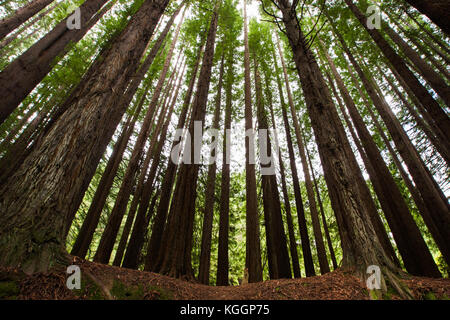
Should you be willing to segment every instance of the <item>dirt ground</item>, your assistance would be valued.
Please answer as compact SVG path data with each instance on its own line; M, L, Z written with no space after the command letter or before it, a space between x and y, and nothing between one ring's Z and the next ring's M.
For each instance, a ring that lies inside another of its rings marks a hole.
M64 270L24 277L15 270L0 269L0 299L43 300L93 300L102 299L133 300L369 300L369 294L364 284L357 278L340 270L321 276L297 279L273 280L260 283L226 287L207 286L175 279L158 274L103 265L74 258L74 264L79 265L81 269L82 279L82 290L69 290L66 285L67 274ZM450 299L450 280L412 277L404 282L410 289L416 299L427 299L431 300ZM393 292L389 292L382 297L389 300L400 299Z

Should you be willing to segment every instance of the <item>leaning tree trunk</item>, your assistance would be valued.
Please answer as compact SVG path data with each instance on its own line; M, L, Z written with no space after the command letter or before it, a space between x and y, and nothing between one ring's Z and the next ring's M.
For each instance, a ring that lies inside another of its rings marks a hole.
M438 103L415 76L407 66L403 59L398 55L384 38L378 30L368 28L367 19L354 3L352 0L345 0L348 6L360 22L364 27L383 53L419 100L422 102L426 110L436 123L443 131L447 139L450 139L450 119L448 116Z
M351 97L330 56L325 51L325 54L338 86L357 131L360 140L364 149L362 156L369 162L367 166L370 177L384 213L390 227L406 268L409 273L420 276L440 277L440 273L426 244L419 230L398 187L382 157L356 106ZM342 112L346 118L347 114L342 105ZM348 119L348 125L353 131L353 127ZM355 136L355 143L359 144L358 137ZM395 261L395 257L391 258Z
M403 52L405 55L414 65L419 71L423 78L428 82L435 92L439 95L446 105L450 107L450 88L445 82L443 78L412 48L402 38L399 34L397 34L387 23L383 25L385 31L389 36Z
M275 173L270 175L262 173L262 184L264 207L264 212L266 227L266 237L268 245L268 254L272 256L272 265L269 265L269 270L273 268L271 279L286 278L291 278L292 276L287 246L286 235L284 229L284 225L282 217L280 200L277 182ZM254 55L254 70L257 113L258 122L259 126L259 130L269 130L268 123L263 101L261 80L258 65L258 61ZM267 139L264 142L266 148L265 152L268 157L272 156L271 142L268 134L265 138L260 137L260 139ZM270 163L261 163L261 170L268 170L274 163L273 157ZM263 144L260 140L260 146Z
M284 166L281 150L279 150L278 158L279 158L280 173L282 185L282 190L284 199L286 218L288 228L289 242L289 247L291 256L294 278L300 278L301 276L300 266L299 262L297 246L294 229L289 196L286 179L285 170L285 164ZM280 79L278 66L276 64L276 54L274 48L273 52L275 64L275 69L280 99L280 102L283 114L283 119L287 119L286 105L282 89L281 79ZM272 121L272 125L275 132L277 131L277 128L274 115L272 101L269 101L269 103ZM292 144L290 132L286 134L290 136L287 138L288 142ZM287 121L285 124L285 128L289 127L288 126ZM278 145L278 138L276 142Z
M54 125L37 148L30 154L17 172L11 176L6 187L0 189L0 232L2 236L0 242L0 261L3 266L18 267L28 273L32 273L47 270L56 264L67 262L64 247L64 239L66 218L76 204L81 193L85 192L100 160L116 128L126 109L117 107L117 102L129 80L136 70L145 47L152 34L157 23L169 1L165 0L153 1L147 0L131 19L127 26L104 54L91 68L90 76L78 87L70 106Z
M209 164L206 187L204 214L202 230L201 251L200 255L198 280L205 285L209 285L211 252L211 243L214 213L216 174L217 165L215 159L214 162ZM221 248L218 261L217 281L217 285L228 285L228 227L224 230L220 230L219 233L219 248ZM215 104L215 110L212 129L218 130L220 120L222 91L224 70L224 51L222 54ZM211 158L216 158L216 148L211 149ZM221 217L220 225L225 224L226 217ZM217 143L214 137L212 143ZM224 237L224 231L226 236Z
M172 193L174 179L175 177L177 165L169 158L161 189L161 194L156 214L154 220L151 236L147 248L147 253L144 270L149 271L159 271L156 269L161 246L161 241L166 223L167 214L169 209L169 204ZM202 45L198 50L196 61L193 68L188 88L185 95L182 110L179 117L177 128L183 128L185 124L190 105L191 100L201 60L204 45ZM173 150L177 143L175 140L170 148Z
M0 124L4 121L17 107L45 76L51 71L54 61L57 57L63 57L70 49L70 44L77 43L95 24L108 10L110 6L105 6L106 9L99 11L108 0L87 0L79 7L81 14L81 29L69 30L67 26L67 18L62 21L51 31L5 68L0 74L0 96L2 96L2 102L0 108Z
M199 162L200 154L195 150L191 154L190 164L181 164L176 190L172 200L172 205L174 214L165 231L168 236L165 245L166 248L160 272L173 277L191 279L194 277L191 261L191 246L194 216L195 212L196 189L198 178ZM192 108L192 115L189 127L190 136L187 145L193 147L195 138L194 131L194 127L200 122L201 131L203 129L205 116L213 62L216 36L219 12L221 1L218 1L212 16L208 34L204 56L199 78L198 90L195 96Z
M367 76L350 51L340 34L336 33L349 59L362 81L364 86L374 105L385 123L400 154L405 162L421 196L427 207L434 225L439 228L442 239L447 243L450 241L450 235L448 230L450 230L450 222L449 207L445 197L429 171L424 164L403 128L382 96L377 94L375 82Z
M259 221L257 203L255 165L250 163L252 149L250 149L250 140L247 138L245 143L246 149L246 261L245 265L248 270L249 279L249 283L259 282L262 281L261 250L260 244ZM247 5L245 0L244 3L244 73L245 83L244 87L245 97L245 130L253 130L252 117L251 84L250 73L250 58L248 38L247 13Z
M291 46L296 67L299 75L312 125L315 134L333 209L340 220L340 226L345 229L341 231L343 251L343 266L353 268L360 277L365 278L368 266L375 265L379 266L383 273L382 280L386 277L397 290L406 295L395 275L400 271L386 255L377 237L370 221L365 199L358 187L356 172L360 170L347 138L328 89L315 58L307 45L296 16L295 11L287 0L278 0L277 2L281 9L288 39ZM382 288L386 291L386 285L383 281Z
M298 147L302 165L309 204L310 212L318 258L321 274L324 274L330 272L322 233L320 225L316 202L312 183L308 168L305 151L305 148L303 144L303 136L296 112L292 94L285 64L282 58L283 71L284 73L286 86L291 114L297 140L297 145ZM281 51L281 47L277 38L280 53Z
M17 10L11 17L4 19L0 22L0 40L13 31L18 27L36 14L50 4L54 0L33 0L25 6Z
M448 35L450 35L450 3L446 0L436 0L432 1L422 0L405 0L410 4L418 10L425 15L438 26Z
M142 157L143 148L150 133L150 129L154 115L167 75L178 38L181 29L182 21L180 21L173 39L157 84L153 92L152 100L149 105L147 114L142 124L138 138L133 150L129 163L118 194L116 202L110 215L108 223L104 231L95 256L94 261L107 264L114 246L115 239L121 223L133 187L134 179L139 169L139 162ZM173 71L167 85L169 86L175 73ZM165 107L161 105L161 110Z
M302 247L303 257L305 267L306 277L315 276L315 272L307 226L300 186L299 181L294 150L293 146L287 114L287 110L283 109L283 114L285 129L287 136L288 147L290 160L291 171L293 178L294 193L295 197L300 234ZM288 82L286 65L279 41L277 41L278 51L282 65L285 82L286 86Z
M322 222L323 224L329 250L331 259L332 261L333 267L335 270L339 267L338 266L334 249L328 226L326 219L325 212L323 207L323 203L321 197L320 191L315 175L313 167L312 162L308 148L306 148L307 157L308 157L309 166L314 184L317 196L317 198L321 214ZM306 139L304 136L305 141L304 142L306 146L307 144Z

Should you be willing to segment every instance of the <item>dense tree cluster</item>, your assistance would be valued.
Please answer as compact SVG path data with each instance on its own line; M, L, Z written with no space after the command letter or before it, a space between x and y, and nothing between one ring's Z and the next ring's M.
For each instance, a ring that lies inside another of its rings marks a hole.
M383 276L383 289L390 286L406 297L410 294L397 280L406 273L429 277L447 276L450 259L450 179L450 86L449 3L445 1L259 0L178 0L52 0L2 0L0 31L0 266L19 268L28 274L50 270L54 265L70 264L70 255L120 267L145 270L206 284L233 285L248 271L248 282L324 274L340 267L348 268L364 280L368 266L380 266ZM194 149L199 128L202 133L214 129L220 134L203 138L203 149ZM201 157L215 161L198 163Z

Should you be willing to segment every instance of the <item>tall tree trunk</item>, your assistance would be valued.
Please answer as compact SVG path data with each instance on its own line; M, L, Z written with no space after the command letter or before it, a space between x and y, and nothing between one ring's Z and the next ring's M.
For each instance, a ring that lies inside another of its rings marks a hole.
M321 274L327 273L330 271L329 267L322 233L320 225L316 202L312 183L308 168L305 151L305 148L303 144L303 136L296 112L289 81L285 64L282 58L283 68L290 109L295 131L304 175L311 217L316 247L319 263ZM279 50L281 50L281 47L277 38Z
M20 35L31 27L34 23L38 22L55 8L59 5L56 1L52 6L50 6L45 10L40 13L35 17L22 26L19 30L15 31L12 35L3 39L0 44L0 50L2 50L12 42L17 39L19 35ZM26 38L35 34L40 28L35 28Z
M358 178L355 173L360 171L351 149L330 94L315 58L305 42L305 38L300 28L295 10L287 0L278 0L277 2L281 10L286 31L293 53L295 63L300 79L319 150L330 195L331 203L343 229L341 235L343 250L343 266L356 268L356 274L365 279L367 267L371 265L378 265L382 270L383 274L382 279L387 278L394 287L404 295L408 295L400 286L395 274L401 272L386 255L376 235L370 220L366 202L356 182ZM382 288L386 291L386 286L382 284Z
M356 70L366 90L387 127L401 156L405 162L421 196L428 209L428 211L431 215L435 226L439 228L441 236L448 244L450 237L448 230L450 230L450 221L449 206L442 192L421 159L398 120L397 120L389 107L383 97L378 95L376 91L375 82L369 78L357 62L342 38L338 33L337 35L349 59Z
M273 265L268 267L273 268L272 275L272 279L283 278L291 278L292 276L287 245L286 236L284 230L284 225L282 217L280 200L275 173L270 175L262 173L262 183L264 207L264 213L266 224L266 237L268 245L268 254L272 256ZM254 55L254 75L256 98L257 115L259 127L259 130L268 130L269 128L263 100L261 79L259 71L258 61ZM267 156L272 157L272 145L268 133L265 141ZM261 162L261 170L267 170L273 165L272 161L266 164ZM267 229L268 225L271 228Z
M364 150L361 150L362 156L368 163L367 167L370 177L384 213L390 227L406 268L409 273L421 276L440 277L440 273L426 244L400 192L373 139L357 109L345 85L329 55L325 51L325 54L339 89L355 126ZM342 107L342 113L348 118L345 109ZM354 136L355 143L359 144L358 137ZM348 121L348 125L353 131L353 127L348 119ZM395 261L395 256L391 258Z
M432 1L422 0L406 0L409 4L413 6L422 13L426 15L430 20L438 26L448 35L450 35L450 4L445 0L436 0Z
M154 211L158 198L160 194L160 188L153 196L149 208L147 215L137 215L130 238L125 254L122 265L125 268L136 269L138 268L141 251L145 241L145 234L148 228L149 223Z
M383 53L419 100L422 102L426 110L436 123L442 129L448 141L450 138L450 118L427 90L419 81L406 65L404 61L392 48L387 41L386 41L378 30L368 28L367 19L354 3L352 0L345 0L348 6L378 46Z
M305 148L307 154L309 165L317 196L317 198L321 214L322 222L324 229L330 254L330 255L332 262L334 271L335 270L339 267L338 266L334 249L328 226L326 219L325 212L323 206L323 202L322 202L320 190L315 176L313 167L310 155L308 148ZM305 141L304 142L306 146L307 144L306 139L304 136Z
M290 201L288 192L286 179L285 172L285 165L284 165L281 151L280 149L278 155L280 163L280 171L285 208L287 225L288 225L289 245L292 263L294 278L300 278L301 274L296 241L292 217ZM274 47L273 53L275 65L275 69L281 105L284 120L284 116L285 114L287 119L286 105L283 94L281 81L279 73L278 65L276 63L276 53ZM272 101L270 101L270 109L272 121L273 128L276 133L277 128L274 115ZM290 132L286 134L290 136L287 138L288 142L292 144L291 139ZM288 125L286 124L285 128L288 128Z
M195 210L196 190L198 177L199 164L196 164L200 156L195 149L191 154L191 164L186 164L184 162L181 166L176 189L172 201L172 205L174 214L165 231L168 241L164 244L166 249L161 267L161 273L174 277L192 279L194 276L191 261L191 248L193 225ZM192 115L189 127L190 138L190 146L194 146L195 135L194 134L194 128L197 122L201 122L201 128L203 129L206 112L206 107L211 76L214 54L216 36L219 12L221 1L218 1L212 14L201 71L200 72L198 89L193 102L192 111Z
M450 167L450 149L446 145L450 146L450 142L445 143L445 145L434 135L430 128L420 116L413 106L409 102L405 96L400 92L399 88L395 85L393 81L387 74L383 74L381 69L378 65L377 68L381 75L382 73L384 79L385 79L402 103L406 108L417 123L417 125L425 134L429 140L434 146L441 156L446 162L448 167Z
M27 273L45 271L55 264L67 262L63 246L67 213L73 211L81 194L84 193L109 142L117 125L125 112L125 108L117 108L118 97L124 90L131 76L135 73L146 44L150 38L158 21L169 1L165 0L153 1L147 0L131 19L127 26L115 40L113 44L93 66L89 77L79 86L70 103L70 107L58 120L43 139L42 143L30 154L17 172L8 179L7 187L0 187L0 231L3 235L0 241L0 261L3 266L19 267Z
M215 197L216 173L217 165L215 160L212 164L209 164L206 188L204 214L202 230L201 251L200 256L198 281L209 286L211 249L211 243L213 223ZM228 286L228 225L226 230L219 229L219 248L221 248L218 261L217 276L217 285ZM223 51L221 60L217 92L215 103L215 110L212 129L218 130L220 121L222 89L223 85L224 65L224 53ZM228 211L227 216L221 218L220 225L225 224L228 216ZM215 147L211 152L211 158L217 157ZM216 142L214 137L212 143Z
M145 89L139 101L133 117L128 120L124 126L122 132L115 145L106 167L103 173L90 207L78 235L71 252L72 255L84 258L86 255L93 238L95 230L99 222L103 207L104 207L118 169L131 136L134 131L135 125L138 118L141 113L145 98L150 87L150 82Z
M255 152L250 147L250 140L246 139L246 222L246 261L245 265L248 270L249 279L249 283L261 282L263 280L262 275L261 256L259 222L257 203L255 164L250 164L251 152ZM247 4L244 0L244 69L245 85L244 89L245 93L245 130L253 130L251 91L250 66L250 57L248 39L247 12Z
M294 192L295 196L298 220L302 246L303 258L305 266L306 276L315 276L314 264L313 262L309 237L301 192L297 170L294 149L292 143L292 139L287 114L285 115L286 110L282 110L285 124L285 128L288 140L288 144L290 159L291 171L293 176ZM277 44L283 71L286 89L288 88L289 82L286 65L280 43L277 37ZM287 90L288 96L289 104L293 105L293 100L291 91ZM293 115L292 108L290 108L292 116Z
M0 124L4 121L26 97L35 87L51 70L56 57L63 57L70 49L70 44L77 43L95 24L108 10L102 10L98 12L108 0L87 0L79 7L81 16L80 15L81 29L69 30L67 26L67 18L55 26L53 30L51 31L5 68L0 74L0 96L2 96L2 102L0 108Z
M389 36L397 45L403 52L408 59L416 66L420 73L423 77L430 85L433 89L442 99L446 105L450 107L450 88L445 82L443 78L436 72L433 69L420 55L403 40L401 36L394 31L386 22L383 26L385 31Z
M144 211L141 214L145 216L147 206L142 201L143 196L148 195L147 201L150 201L151 192L147 193L148 185L152 186L154 177L150 171L147 181L146 179L151 160L152 162L151 170L155 169L155 175L158 163L155 158L159 156L158 152L160 144L158 141L160 134L164 137L164 129L166 129L166 123L170 122L173 110L173 106L169 100L172 90L175 86L172 82L179 77L182 78L182 73L180 76L178 65L176 65L174 70L177 70L175 75L167 86L161 105L161 112L151 135L151 138L148 150L144 161L141 167L137 185L134 189L132 202L128 211L127 217L117 249L113 263L116 267L121 265L123 256L131 229L133 225L134 219L139 205L139 211ZM177 93L180 87L176 86Z
M186 65L180 68L176 66L178 83L174 84L176 88L173 97L169 97L169 93L163 103L165 112L155 128L150 142L149 153L149 157L148 161L153 161L147 176L149 163L145 162L143 166L145 168L141 172L139 179L138 185L135 191L133 200L129 210L128 216L119 244L114 261L114 265L120 266L123 256L128 238L137 209L139 204L139 207L136 219L142 221L145 219L151 196L153 193L153 184L157 171L162 150L165 143L165 139L167 135L167 131L172 118L176 100L178 96ZM173 90L171 85L168 93Z
M36 14L50 4L54 0L33 0L23 7L17 10L11 17L0 20L0 40L13 31L18 27Z
M177 165L169 158L161 189L161 194L154 222L150 239L148 243L146 260L145 263L145 271L156 271L159 254L161 247L161 241L166 223L167 214L169 209L169 204L172 193L174 179L175 177ZM178 121L177 128L183 128L185 124L190 105L193 92L202 56L204 45L202 44L198 51L196 61L193 68L187 92L186 92L181 113ZM174 141L171 148L172 151L178 142Z

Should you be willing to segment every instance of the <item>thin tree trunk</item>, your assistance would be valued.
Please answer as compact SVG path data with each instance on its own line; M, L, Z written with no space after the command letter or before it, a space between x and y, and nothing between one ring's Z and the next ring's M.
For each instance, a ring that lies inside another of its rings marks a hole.
M266 237L268 245L268 254L271 255L273 265L268 267L273 269L271 279L286 278L291 278L292 276L285 232L281 211L280 199L275 174L270 175L262 173L262 183L264 207L264 213L266 224ZM262 93L261 77L259 71L258 61L254 55L254 70L257 114L259 130L269 130L266 114L264 108L264 103ZM267 156L271 157L272 151L271 142L268 133L265 142L267 150ZM268 170L274 163L269 163L265 164L261 162L261 170Z
M161 246L161 241L166 223L167 214L168 212L170 199L172 194L173 184L176 172L177 165L169 158L161 189L161 195L153 225L151 236L148 243L146 260L145 263L145 271L159 271L156 269ZM183 128L185 124L198 72L202 56L204 45L202 44L198 51L196 61L193 68L187 92L186 92L182 110L178 121L177 128ZM174 141L171 148L172 151L178 142Z
M309 237L308 232L303 204L296 165L294 149L292 145L292 138L290 132L290 127L288 123L287 115L286 113L285 122L285 127L288 138L288 143L290 158L291 170L293 177L294 191L296 202L297 213L300 232L305 269L307 277L311 276L315 276L314 264L313 262ZM281 62L284 76L286 89L288 89L289 82L286 65L280 43L277 37L277 44ZM293 104L292 91L288 90L288 99L291 106ZM292 108L290 108L292 116Z
M209 285L211 250L211 243L213 223L215 196L216 175L217 165L215 160L212 164L209 164L206 188L204 214L202 230L201 251L200 255L198 280L205 285ZM219 244L220 252L218 260L217 277L217 285L228 286L228 225L226 229L219 229ZM215 110L213 122L211 128L218 130L220 121L222 89L223 85L224 65L224 53L223 51L221 60L215 105ZM226 224L228 216L228 211L226 217L221 216L220 225L224 228L221 224ZM215 147L211 152L211 158L217 157ZM211 144L217 138L212 138Z
M261 250L260 245L259 221L257 203L256 184L255 165L250 163L251 153L254 152L250 147L250 140L246 139L246 222L246 261L245 265L248 271L249 279L249 283L262 282ZM248 39L247 12L247 4L244 0L244 66L245 88L245 127L246 131L253 130L252 117L251 84L250 73L250 59Z
M420 73L423 77L430 85L433 89L443 100L446 105L450 107L450 88L439 74L433 70L433 68L424 61L414 49L413 49L403 40L401 36L396 33L386 22L383 26L385 31L389 36L397 45L403 52L408 59L416 66Z
M322 222L324 229L331 258L333 266L334 271L335 270L339 267L338 266L334 249L327 222L320 193L320 190L315 176L313 167L310 155L308 148L305 148L306 150L312 177L314 184L317 196L317 198L321 214ZM306 139L304 136L305 141L304 142L306 146L307 144Z
M414 94L423 104L429 114L444 133L447 139L450 140L450 119L443 109L409 69L402 58L397 54L383 37L379 31L375 29L368 29L367 19L354 3L352 0L345 0L348 6L360 22L363 27L367 30L369 34L392 65L403 79Z
M199 164L196 164L200 156L195 149L191 154L191 164L182 164L177 183L177 188L172 200L172 207L174 207L174 213L172 221L169 221L165 232L168 234L163 262L161 266L161 273L178 278L192 279L194 276L191 261L191 253L193 225L195 210L196 191L198 176ZM213 62L216 36L219 12L221 1L218 1L212 14L201 71L200 72L198 89L193 103L192 112L192 116L189 127L190 138L190 146L194 146L194 127L196 123L201 122L200 126L203 130L205 116Z
M289 247L292 261L293 273L295 278L300 278L301 274L296 241L292 217L290 201L288 192L286 179L285 172L285 168L282 157L281 151L280 149L278 155L280 163L279 162L281 175L282 189L284 200L286 216L287 226L288 224L289 243ZM275 69L281 105L284 120L287 120L286 103L285 102L282 87L281 81L279 73L280 73L276 60L277 60L276 55L275 49L274 47L273 54L275 65ZM273 129L276 131L277 129L273 109L272 102L270 102L270 109L272 120ZM286 132L289 137L287 137L288 143L292 143L291 139L290 132ZM287 121L285 123L285 130L288 126Z

